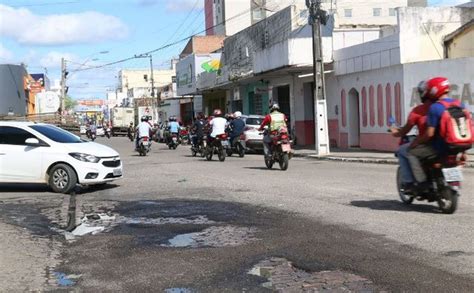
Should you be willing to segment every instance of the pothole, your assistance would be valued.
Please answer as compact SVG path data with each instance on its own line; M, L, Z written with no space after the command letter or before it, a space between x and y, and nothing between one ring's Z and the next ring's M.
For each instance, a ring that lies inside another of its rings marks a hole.
M181 234L169 239L167 243L160 245L164 247L190 248L205 247L218 247L239 246L252 241L258 240L255 236L257 229L255 228L228 226L212 226L200 232Z
M266 278L267 282L262 283L261 286L274 291L285 292L317 292L321 291L352 292L371 292L376 291L376 286L369 280L360 276L338 270L332 271L308 272L293 266L291 262L283 258L272 258L260 262L251 269L248 274Z

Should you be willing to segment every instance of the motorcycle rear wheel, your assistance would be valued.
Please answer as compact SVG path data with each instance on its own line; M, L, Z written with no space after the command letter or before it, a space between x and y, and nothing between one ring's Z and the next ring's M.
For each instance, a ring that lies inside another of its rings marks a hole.
M223 162L225 161L226 155L225 150L222 148L221 147L218 151L218 157L219 161Z
M197 152L193 149L191 149L192 155L194 158L197 154Z
M399 167L398 166L396 180L397 188L400 198L403 203L408 205L412 203L414 199L414 197L407 195L402 189L401 172L401 168Z
M289 158L288 153L283 153L285 154L282 154L280 159L279 162L280 168L282 171L286 171L288 168L289 162Z
M446 214L453 214L456 210L457 208L458 196L457 192L448 187L443 187L440 191L438 202L439 207L442 212Z
M232 149L226 149L226 152L227 156L231 157L233 153Z
M239 143L238 142L237 147L240 159L241 157L242 159L245 155L245 150L243 146Z

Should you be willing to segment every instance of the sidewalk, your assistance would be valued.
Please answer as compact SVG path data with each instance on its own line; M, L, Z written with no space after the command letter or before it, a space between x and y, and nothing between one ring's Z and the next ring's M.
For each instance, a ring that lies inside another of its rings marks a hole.
M324 160L346 162L366 163L381 164L398 164L398 159L395 157L393 152L372 151L368 150L358 149L331 149L331 153L326 156L318 156L314 149L296 148L294 155L296 157L304 157L319 160ZM466 167L474 168L474 155L471 150Z

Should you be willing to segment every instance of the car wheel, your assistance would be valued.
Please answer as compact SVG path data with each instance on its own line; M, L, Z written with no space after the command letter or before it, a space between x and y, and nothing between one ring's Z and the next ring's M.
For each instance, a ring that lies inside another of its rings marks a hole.
M49 182L48 180L49 185L53 190L54 192L61 193L68 193L72 191L78 182L77 176L73 168L68 165L64 164L56 164L51 170L49 174Z

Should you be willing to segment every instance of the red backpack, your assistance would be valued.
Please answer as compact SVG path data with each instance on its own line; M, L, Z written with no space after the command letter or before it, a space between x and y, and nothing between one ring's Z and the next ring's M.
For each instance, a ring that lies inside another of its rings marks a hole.
M451 148L459 150L466 150L472 147L474 141L474 137L471 114L468 110L461 107L461 102L457 100L450 102L443 100L437 101L444 106L445 110L441 117L439 129L439 134L449 146Z

